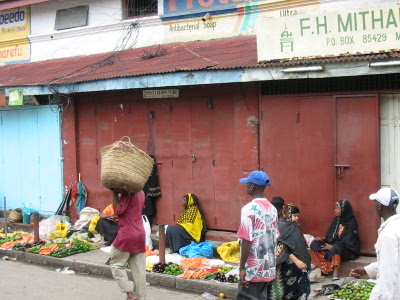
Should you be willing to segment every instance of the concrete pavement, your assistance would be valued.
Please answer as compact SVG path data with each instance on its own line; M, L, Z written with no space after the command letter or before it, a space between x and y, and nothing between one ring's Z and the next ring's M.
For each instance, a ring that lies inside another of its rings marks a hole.
M62 268L67 267L70 269L80 273L101 276L108 278L112 278L111 267L105 264L110 255L97 248L97 250L95 250L70 256L63 258L58 258L25 252L10 250L0 250L0 257L9 256L7 257L15 258L19 261L40 265L53 266L51 267ZM206 292L216 295L223 293L229 297L235 297L237 290L237 284L223 283L219 283L212 281L196 279L184 279L169 275L148 272L146 275L147 282L151 285L163 286L171 289L175 289L201 293ZM128 275L131 276L129 269Z
M76 299L81 300L85 299L108 300L119 300L126 299L126 294L121 293L115 281L109 278L86 275L79 273L72 275L68 275L57 272L55 268L48 268L44 267L17 261L10 261L0 260L0 268L1 272L0 279L0 285L1 289L0 296L1 300L21 300L25 299L38 300L51 300L49 299L64 300ZM173 290L151 285L146 286L146 300L153 300L157 299L170 300L205 300L200 293L196 293L179 290Z
M79 273L99 276L107 278L112 278L111 267L105 264L110 255L99 249L88 252L74 255L63 258L58 258L25 252L10 250L0 250L0 257L7 256L11 258L15 258L19 261L40 265L49 266L56 268L62 268L66 267ZM212 281L197 279L184 279L169 275L147 272L147 282L153 286L159 286L174 290L175 289L199 293L207 292L213 295L218 295L222 293L231 298L235 298L237 294L237 284L231 283L220 283ZM324 277L324 283L313 283L311 286L312 291L318 288L323 284L331 282L331 277ZM311 292L310 299L315 293ZM318 299L326 299L324 296Z

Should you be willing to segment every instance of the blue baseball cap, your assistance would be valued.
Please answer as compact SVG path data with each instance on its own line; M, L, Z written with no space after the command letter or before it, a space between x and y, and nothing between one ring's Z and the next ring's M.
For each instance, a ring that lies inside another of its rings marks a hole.
M271 186L271 184L269 182L269 178L267 174L265 172L261 171L252 171L247 178L243 178L238 181L241 183L252 183L257 185L266 186Z

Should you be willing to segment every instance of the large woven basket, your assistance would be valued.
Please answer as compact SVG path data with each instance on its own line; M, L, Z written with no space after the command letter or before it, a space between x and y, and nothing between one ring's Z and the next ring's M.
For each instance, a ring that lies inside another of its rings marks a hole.
M10 209L8 213L8 221L13 222L20 222L22 219L22 213L19 211L12 209Z
M123 137L121 140L114 143L101 149L101 181L104 186L110 189L124 190L130 193L135 193L142 190L152 171L154 162L150 156L130 143L129 137Z

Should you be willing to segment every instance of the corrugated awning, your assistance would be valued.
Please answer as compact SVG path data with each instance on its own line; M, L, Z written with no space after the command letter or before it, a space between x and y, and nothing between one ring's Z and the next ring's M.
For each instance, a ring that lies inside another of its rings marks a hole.
M31 5L31 4L35 4L48 1L50 0L15 0L11 1L0 1L0 10L12 9L13 8Z
M380 59L386 59L400 56L399 52L359 55L346 55L338 57L320 57L283 61L273 61L266 63L257 63L256 36L251 36L204 41L168 44L93 55L64 58L29 63L11 64L0 67L0 87L27 86L44 86L63 85L107 79L169 73L209 70L220 70L277 67L356 61L364 61Z
M169 44L150 47L133 49L115 52L84 56L56 59L37 62L6 65L0 68L0 86L6 87L15 86L27 86L58 85L122 77L130 77L144 75L170 73L182 71L210 70L254 67L258 65L256 51L256 37L246 37L195 42Z

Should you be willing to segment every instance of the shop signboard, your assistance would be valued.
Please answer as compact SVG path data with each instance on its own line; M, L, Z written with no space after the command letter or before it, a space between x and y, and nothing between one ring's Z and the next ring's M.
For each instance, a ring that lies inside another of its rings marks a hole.
M23 91L24 90L20 89L9 90L9 98L8 105L10 106L14 106L23 105Z
M257 49L259 62L288 59L362 54L396 50L400 50L400 6L389 8L367 8L356 11L332 12L307 15L301 15L285 18L261 20L257 32Z
M26 61L30 59L30 44L27 36L30 35L30 11L29 7L19 7L17 8L1 11L0 12L0 62L6 63L13 62Z
M177 19L186 18L205 15L203 14L207 13L218 14L234 12L238 10L238 7L242 7L246 4L264 2L273 2L270 0L164 0L162 9L160 15L161 19L165 20L170 19Z
M143 98L179 98L179 89L160 89L156 90L144 90L143 93Z

